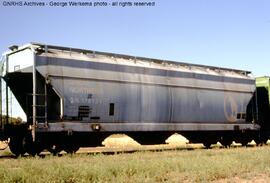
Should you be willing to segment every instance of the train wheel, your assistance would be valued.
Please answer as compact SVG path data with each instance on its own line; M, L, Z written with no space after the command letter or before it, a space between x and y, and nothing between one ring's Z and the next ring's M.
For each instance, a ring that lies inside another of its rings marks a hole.
M24 155L26 151L24 147L25 146L25 142L22 137L18 136L15 136L10 138L9 147L11 152L17 157L21 155Z
M31 133L25 133L24 135L20 135L12 137L10 139L9 147L12 153L16 156L24 155L26 152L30 155L35 156L36 152L35 151L35 147L32 138Z
M230 148L231 146L231 142L223 142L222 145L226 148Z
M40 153L45 149L42 147L36 146L35 151L35 155L41 156L40 155Z
M247 147L249 142L250 141L244 140L242 141L241 142L242 146L243 146Z
M203 145L204 145L206 149L210 149L211 147L211 143L209 142L204 142Z
M61 145L52 145L51 147L47 149L47 150L55 156L59 154L62 150L63 149L59 146Z
M25 151L30 155L33 156L35 156L37 152L36 151L36 146L34 142L33 143L33 139L31 133L27 133L23 138L23 142L25 143L23 143Z
M255 140L256 146L262 146L263 144L263 142L259 140Z
M76 142L76 136L75 138L74 134L69 134L65 140L65 141L63 145L64 147L63 148L65 152L69 154L73 154L77 152L75 151L78 151L80 147L78 144L77 140Z
M232 140L228 139L223 139L222 138L221 143L225 148L230 148L231 144L232 144Z
M257 146L262 146L267 144L268 139L256 139L255 142Z
M67 145L64 149L65 152L69 154L73 154L77 152L78 151L80 147L73 145Z
M39 140L36 140L34 143L35 155L38 155L39 157L40 153L45 149L44 143L45 145L45 143Z

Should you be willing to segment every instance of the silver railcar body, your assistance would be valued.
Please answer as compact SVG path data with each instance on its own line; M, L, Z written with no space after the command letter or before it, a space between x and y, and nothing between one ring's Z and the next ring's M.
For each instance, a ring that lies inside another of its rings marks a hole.
M7 84L11 89L26 113L29 121L35 118L36 123L34 127L37 132L57 132L62 131L85 132L105 132L168 131L176 132L183 131L202 131L255 130L259 127L250 120L246 120L247 109L255 90L255 80L250 76L248 71L230 69L145 58L86 50L31 43L5 54L5 60L3 76L7 78ZM36 88L35 101L32 96L34 84ZM36 75L33 81L34 74Z

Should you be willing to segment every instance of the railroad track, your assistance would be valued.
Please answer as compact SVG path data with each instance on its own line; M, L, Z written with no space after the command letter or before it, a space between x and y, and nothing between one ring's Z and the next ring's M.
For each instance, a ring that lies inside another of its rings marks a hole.
M201 144L190 144L172 145L168 145L163 144L159 145L145 145L133 146L113 147L93 147L81 148L75 153L78 154L87 154L91 155L100 154L110 155L117 154L125 153L146 152L152 152L167 151L188 150L205 149L205 147ZM7 159L12 159L16 158L13 154L8 154L8 150L7 148L6 153L7 154L1 155L0 153L0 158ZM51 155L51 153L47 151L43 151L39 156L41 157L45 157L49 155ZM234 144L230 147L233 148L241 148L244 147L240 144ZM224 148L222 145L216 144L211 146L214 149L220 148ZM66 156L64 155L68 154L63 151L56 155L60 157L62 156ZM248 147L256 147L256 144L249 144ZM23 157L28 157L29 155L27 154Z
M80 148L78 152L75 154L81 154L85 153L92 154L112 154L127 153L142 152L147 151L151 151L155 152L162 151L182 150L190 150L203 149L207 149L201 144L195 144L175 145L167 145L164 144L160 145L144 145L133 147L105 147L85 148ZM214 149L219 148L224 148L224 146L217 144L215 144L210 147ZM232 144L231 148L240 147L245 147L240 144ZM248 147L254 147L257 145L255 144L248 144Z
M131 147L104 147L86 148L79 148L81 149L77 152L78 154L85 153L94 154L98 153L107 154L128 153L138 152L149 151L161 151L180 150L192 150L197 149L204 148L203 145L199 144L187 144L185 145L143 145Z

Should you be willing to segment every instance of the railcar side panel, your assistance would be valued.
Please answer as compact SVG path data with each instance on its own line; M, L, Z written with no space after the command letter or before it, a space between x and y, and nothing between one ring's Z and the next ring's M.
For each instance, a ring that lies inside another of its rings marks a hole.
M104 123L108 122L135 123L245 123L246 107L251 99L255 89L254 85L255 81L251 79L243 78L235 78L224 75L210 75L198 73L190 73L178 71L165 70L104 63L77 60L64 58L39 56L37 59L37 69L44 77L48 77L52 85L62 97L64 101L64 117L67 119L75 119L79 116L80 108L85 107L89 110L89 114L79 119L87 122L92 121Z

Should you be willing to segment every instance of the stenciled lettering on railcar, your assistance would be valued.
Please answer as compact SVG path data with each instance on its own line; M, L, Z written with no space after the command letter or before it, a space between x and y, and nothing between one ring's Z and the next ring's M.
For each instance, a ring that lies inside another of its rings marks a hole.
M92 88L88 88L84 87L85 88L81 87L73 87L75 88L71 88L70 91L71 93L76 94L90 94L94 91L93 90Z

